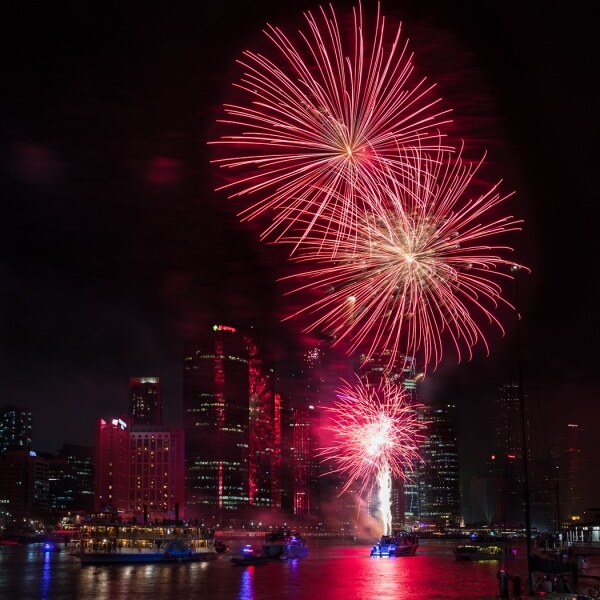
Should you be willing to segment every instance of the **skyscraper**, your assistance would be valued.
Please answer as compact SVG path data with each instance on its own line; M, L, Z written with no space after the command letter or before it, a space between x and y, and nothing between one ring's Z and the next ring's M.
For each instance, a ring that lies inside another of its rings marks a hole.
M183 430L172 430L162 425L130 425L127 417L107 420L100 419L97 426L96 449L95 504L97 510L118 511L137 518L164 519L184 518L184 441Z
M287 405L282 412L282 446L283 508L288 512L295 515L317 514L321 502L319 472L316 454L316 441L315 436L318 429L319 410L312 406L299 408L301 407Z
M45 457L49 466L49 503L51 508L57 510L82 510L91 513L94 509L94 474L95 466L94 462L95 450L94 446L82 446L64 443L56 456L49 455Z
M436 405L434 406L421 406L418 411L422 422L426 424L426 431L421 450L422 461L419 466L419 519L440 527L458 527L461 521L460 508L460 492L458 446L455 425L455 405Z
M162 425L162 395L160 378L156 377L131 377L129 383L129 413L132 425Z
M503 385L499 391L497 407L495 414L495 451L490 464L490 475L496 482L493 521L498 524L513 525L523 525L524 506L523 437L523 428L521 416L521 402L519 386L513 383ZM529 428L525 428L529 436Z
M129 472L129 433L128 424L125 419L114 418L109 420L99 419L97 423L96 438L95 479L95 489L94 496L96 509L114 512L118 510L124 510L128 500Z
M274 506L280 493L277 489L279 452L275 445L279 425L275 420L279 415L270 381L271 375L255 337L228 325L216 325L203 336L187 343L184 352L183 397L183 423L186 441L186 506L193 516L214 515L215 511L241 510L256 506Z
M10 405L4 405L0 410L0 452L11 450L31 450L32 446L32 413L28 408L18 407Z

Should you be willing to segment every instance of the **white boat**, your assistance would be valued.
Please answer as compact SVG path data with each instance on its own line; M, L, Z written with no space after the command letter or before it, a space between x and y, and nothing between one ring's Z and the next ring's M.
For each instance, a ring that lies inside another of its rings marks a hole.
M515 558L516 554L516 549L510 546L502 546L495 544L464 544L455 547L453 551L456 560L465 561L498 560L510 560Z
M263 554L270 558L278 558L282 556L293 557L305 556L309 553L305 542L297 531L281 529L275 531L266 533L263 545Z
M370 556L386 556L390 557L399 556L410 556L415 554L418 548L418 539L412 535L404 533L395 533L392 535L383 535L378 542L372 546Z
M108 513L96 513L80 527L79 545L70 553L80 559L81 565L92 564L175 562L183 562L205 560L216 558L217 554L214 545L214 532L201 526L189 524L182 521L165 521L152 524L145 523L123 522L117 515Z

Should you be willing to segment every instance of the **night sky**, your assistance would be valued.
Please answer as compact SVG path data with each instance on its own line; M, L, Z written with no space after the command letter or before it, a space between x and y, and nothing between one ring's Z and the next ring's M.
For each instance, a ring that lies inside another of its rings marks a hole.
M305 344L298 322L279 320L290 309L278 283L285 258L273 247L259 243L257 226L239 223L235 213L245 207L213 190L220 181L207 142L219 135L215 123L239 73L234 62L244 50L264 43L261 31L267 22L291 31L304 26L303 12L320 6L316 3L257 1L239 6L225 2L119 3L94 2L16 3L4 18L0 104L0 156L2 211L0 222L0 375L3 403L32 407L34 414L34 447L54 453L63 443L94 444L95 420L125 413L130 376L159 376L163 384L166 423L180 424L183 341L216 321L252 326L286 371ZM525 220L523 231L511 240L515 260L532 268L519 279L521 351L525 387L539 435L550 440L570 421L583 426L586 473L593 470L599 356L595 240L598 209L595 185L598 135L596 81L598 58L592 14L578 1L559 11L546 2L454 1L382 2L382 14L402 22L418 71L432 82L453 116L452 134L476 155L488 151L481 176L514 194L507 203L508 213ZM420 391L421 402L455 402L459 411L461 454L468 471L484 457L490 435L489 406L514 370L514 315L501 313L507 334L489 330L490 356L479 346L472 361L460 362L449 352L436 371L428 372ZM599 504L598 490L588 489L585 498L590 506ZM354 5L346 0L332 3L338 13ZM366 13L375 3L363 2Z

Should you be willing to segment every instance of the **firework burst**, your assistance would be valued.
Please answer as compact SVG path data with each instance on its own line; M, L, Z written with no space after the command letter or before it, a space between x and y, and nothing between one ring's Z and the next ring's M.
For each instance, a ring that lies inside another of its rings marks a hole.
M377 487L384 528L384 532L391 532L391 480L393 476L408 481L419 459L418 446L423 437L421 431L426 426L418 420L417 407L409 405L407 393L402 387L384 379L376 386L372 386L357 377L355 385L351 385L345 381L336 395L337 399L328 410L332 423L328 428L333 434L332 444L320 452L325 461L332 460L336 466L328 473L343 473L347 478L342 493L357 483L361 493Z
M397 177L402 181L413 174L414 169L405 152L415 144L422 146L430 140L439 145L439 128L448 121L446 111L439 109L439 99L432 97L433 86L415 77L412 56L401 42L401 25L389 35L378 6L373 39L366 36L361 5L353 11L353 25L347 29L339 26L335 12L321 7L317 16L305 12L308 32L300 32L296 43L278 28L270 26L264 32L277 51L276 60L247 50L239 62L245 71L237 87L244 95L248 103L224 105L228 118L218 121L233 132L211 143L219 145L228 156L212 161L235 174L233 180L220 188L230 191L232 197L258 194L260 199L239 213L242 220L249 220L267 214L273 220L261 236L276 240L286 237L290 227L302 216L305 235L332 211L344 218L336 223L335 235L342 239L356 231L357 204L374 197L356 192L362 188L378 185L381 178Z
M507 216L491 218L499 204L512 194L501 196L498 191L499 183L475 199L466 199L467 188L482 163L464 163L460 152L450 161L441 148L437 160L430 160L415 149L415 176L368 191L377 197L370 202L371 211L365 212L357 222L355 237L340 240L328 233L339 222L346 222L340 208L330 212L330 224L313 228L311 235L303 237L302 248L294 258L297 263L314 263L311 269L284 278L304 282L289 293L313 291L319 298L286 318L307 314L312 320L306 331L318 329L328 332L336 342L348 341L349 353L359 349L368 357L388 356L390 366L401 356L422 352L424 364L438 364L442 357L443 339L450 338L460 360L466 348L470 359L473 346L480 340L489 351L484 335L475 318L482 316L503 331L502 325L494 315L499 303L511 306L502 296L501 278L511 279L510 269L498 269L504 265L511 268L514 263L500 256L512 250L506 246L488 245L492 238L518 229L521 222Z

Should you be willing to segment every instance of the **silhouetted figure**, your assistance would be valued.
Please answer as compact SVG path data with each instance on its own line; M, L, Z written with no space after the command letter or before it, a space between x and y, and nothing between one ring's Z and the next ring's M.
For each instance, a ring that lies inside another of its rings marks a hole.
M521 598L522 579L518 573L517 573L512 577L513 589L513 593L514 597L516 600L520 600Z
M497 575L499 583L499 595L501 599L509 599L509 574L505 570L501 570Z

